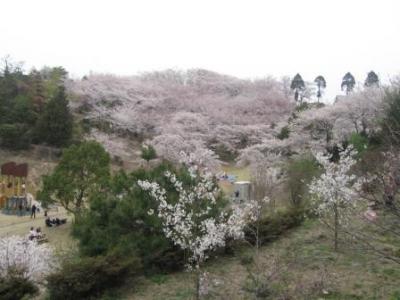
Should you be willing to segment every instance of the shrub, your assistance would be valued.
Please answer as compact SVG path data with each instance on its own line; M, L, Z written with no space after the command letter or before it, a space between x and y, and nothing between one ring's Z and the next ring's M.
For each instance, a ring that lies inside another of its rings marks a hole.
M38 293L38 289L32 281L27 278L23 276L22 272L17 270L13 270L15 271L9 272L8 276L4 277L5 278L0 278L0 299L5 300L26 299L30 299Z
M55 299L75 300L82 299L95 299L103 294L107 290L114 288L124 283L125 279L134 274L135 269L139 267L137 260L131 256L122 258L118 256L101 256L90 258L82 258L75 262L69 262L65 263L60 271L51 275L47 278L48 282L47 286L50 300Z
M279 211L262 219L259 225L259 237L260 246L275 240L290 229L299 226L303 222L304 218L304 211L301 209L292 208L287 210ZM245 230L245 237L248 242L254 245L256 242L256 236L254 236L254 232L250 230Z
M238 155L238 154L235 150L229 149L226 145L218 143L219 142L214 141L212 142L216 142L214 144L210 143L209 148L213 151L214 151L217 156L223 161L228 162L234 162Z
M398 89L392 91L388 91L385 96L384 100L386 104L386 107L382 124L382 128L383 134L387 141L396 145L400 145L400 88L396 88Z
M301 103L297 106L295 110L297 111L295 112L300 112L310 109L310 105L307 102L303 102Z
M149 145L143 145L141 151L141 158L142 158L148 162L151 160L156 158L157 156L156 151L153 146Z
M303 156L293 160L289 161L287 168L287 187L290 192L290 202L292 205L297 207L305 204L303 201L308 191L307 184L311 182L312 178L316 176L320 171L318 164L314 157L310 155L307 156Z
M281 130L279 134L277 136L278 139L283 140L289 138L290 132L290 130L288 126L284 126Z
M366 149L368 144L368 138L365 136L361 134L357 133L353 133L350 137L348 142L352 145L355 150L357 150L357 152L360 156Z

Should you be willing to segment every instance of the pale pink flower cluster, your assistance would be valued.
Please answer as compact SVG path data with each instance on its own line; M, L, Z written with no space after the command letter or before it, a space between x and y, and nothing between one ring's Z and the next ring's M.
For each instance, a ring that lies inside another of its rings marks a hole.
M310 193L316 195L317 205L316 212L321 215L330 214L331 210L335 207L343 208L356 205L354 199L357 195L356 191L359 187L360 184L356 176L350 173L351 168L356 164L356 160L353 158L356 153L356 151L349 147L341 153L339 163L331 162L328 156L318 153L314 154L317 160L323 167L325 171L319 178L313 180L309 186Z
M35 241L31 241L27 239L16 236L12 236L8 237L0 238L0 277L7 276L9 271L12 269L16 269L23 272L23 276L35 282L39 282L57 266L57 262L52 249L47 245L44 244L40 245Z
M249 221L255 220L257 207L257 203L253 201L239 206L233 206L230 213L222 211L216 216L212 216L211 212L217 205L216 195L219 191L213 180L213 175L208 172L199 172L197 165L190 165L189 170L194 183L191 187L184 187L183 183L177 179L176 175L168 171L164 174L174 186L179 195L178 201L175 204L168 201L166 190L156 182L142 181L138 181L139 186L144 190L149 192L152 198L156 200L158 204L157 211L148 211L149 215L156 215L163 221L163 230L166 236L183 249L188 250L191 255L189 259L190 265L198 267L207 257L208 252L224 246L227 238L239 239L244 237L244 228Z

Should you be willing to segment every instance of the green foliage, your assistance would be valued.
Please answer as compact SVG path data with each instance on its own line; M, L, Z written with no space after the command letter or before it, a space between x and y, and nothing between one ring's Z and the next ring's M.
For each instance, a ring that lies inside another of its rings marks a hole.
M0 147L8 148L14 150L29 148L31 142L40 143L46 143L57 146L64 146L70 139L72 124L72 117L68 109L67 102L61 100L65 95L61 95L66 74L65 69L62 73L60 68L47 68L47 74L34 70L27 74L24 73L20 64L14 64L8 57L4 61L4 67L0 75ZM54 99L49 102L48 99Z
M139 263L132 255L123 257L112 255L108 256L102 256L82 258L75 262L70 262L64 263L61 270L56 273L51 275L47 278L48 282L47 286L50 300L54 299L56 300L63 299L67 300L90 299L98 299L106 290L120 286L127 278L135 273L135 270L139 268Z
M304 221L304 210L296 208L289 208L289 209L278 211L267 216L262 219L259 224L259 241L260 245L264 245L277 239L283 234L289 230L298 226ZM245 239L249 242L254 245L256 244L256 237L253 230L245 230Z
M348 143L352 145L359 155L360 155L367 149L368 143L368 138L362 134L354 133L350 136Z
M141 152L141 158L142 158L148 162L151 160L156 158L157 156L156 151L153 146L149 145L144 145L146 146L142 146Z
M379 87L379 78L377 74L373 71L370 71L368 74L364 84L367 87L371 87L376 86L374 87Z
M304 81L299 73L297 73L293 79L291 83L291 84L290 88L293 90L298 89L300 90L305 88L305 84Z
M65 80L66 80L68 73L63 67L45 67L40 70L40 73L44 80L43 84L47 97L51 98L55 96L57 93L59 87L63 85Z
M102 189L107 183L110 173L110 159L109 155L99 143L92 141L84 142L79 145L73 145L64 151L61 160L51 175L43 176L43 188L38 192L37 197L45 206L52 203L59 203L67 210L75 214L75 216L79 216L85 206L84 201L92 194Z
M295 110L297 111L295 112L300 112L310 109L310 104L307 103L307 102L304 102L300 103L300 104L296 106Z
M69 143L72 136L73 124L72 114L69 110L68 101L66 96L64 87L60 87L55 95L46 105L43 113L38 121L36 131L36 136L39 141L58 147L67 145Z
M178 196L173 187L164 175L165 171L170 170L176 173L179 179L186 183L190 180L188 174L184 171L175 170L170 164L164 163L154 169L150 170L140 169L129 175L123 172L117 173L111 180L107 191L100 191L91 195L90 200L90 209L82 215L80 222L74 225L73 232L74 236L78 238L81 251L83 255L93 256L111 253L117 253L122 256L130 255L134 252L140 259L146 273L150 273L156 270L179 270L183 265L183 252L174 246L165 236L162 230L162 225L158 217L147 213L151 209L156 210L156 202L144 191L137 184L137 180L149 180L156 181L166 188L169 201L176 201Z
M281 130L279 134L277 136L278 139L283 140L289 138L290 132L290 130L288 126L284 126Z
M341 89L343 90L345 89L347 94L349 94L354 88L356 82L354 76L349 72L347 72L343 78L342 81L341 85Z
M389 144L400 145L400 88L391 91L387 91L384 100L386 104L386 108L383 120L382 121L382 132L384 140Z
M218 141L215 141L214 145L209 145L210 149L214 151L219 158L223 161L228 162L234 162L238 155L238 154L235 150L231 149L230 149L226 146L222 144L218 143Z
M31 139L30 140L29 132L27 129L26 125L17 123L15 124L0 124L0 146L3 147L14 150L25 149L29 147Z
M33 282L28 279L24 277L21 271L14 270L13 272L9 272L9 276L2 278L0 276L0 299L5 300L28 299L30 299L38 293L38 289Z
M318 175L320 171L318 164L314 157L310 155L306 155L289 161L287 168L287 187L290 192L290 202L293 206L298 207L307 204L303 202L307 195L308 191L307 185L311 182L312 178Z

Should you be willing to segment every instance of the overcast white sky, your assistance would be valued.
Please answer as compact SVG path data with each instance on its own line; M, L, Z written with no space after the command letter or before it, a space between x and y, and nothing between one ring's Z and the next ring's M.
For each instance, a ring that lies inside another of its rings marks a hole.
M73 76L82 76L90 71L123 74L134 74L138 72L174 68L182 69L193 68L204 68L219 72L246 78L262 77L268 75L279 77L283 75L293 76L298 72L307 80L312 81L319 73L325 76L328 85L327 94L333 96L339 93L341 79L347 71L351 71L358 81L364 81L367 71L374 70L385 80L400 73L400 0L236 0L111 0L2 0L0 4L0 57L10 54L16 61L25 61L26 68L63 65Z

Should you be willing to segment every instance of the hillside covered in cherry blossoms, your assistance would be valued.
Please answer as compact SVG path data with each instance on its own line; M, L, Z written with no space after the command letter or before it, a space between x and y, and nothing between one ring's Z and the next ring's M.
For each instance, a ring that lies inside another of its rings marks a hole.
M160 156L173 161L179 161L179 151L194 152L204 157L210 166L218 164L218 160L230 160L245 161L261 155L296 152L318 145L320 139L333 143L347 139L353 132L367 131L376 129L376 119L382 112L382 90L370 89L357 91L347 96L340 96L340 101L331 100L329 105L318 104L297 106L295 102L288 77L278 80L271 77L253 80L245 80L204 70L196 69L185 71L166 70L128 77L109 75L89 75L80 80L69 81L67 85L72 97L71 106L91 128L89 135L102 142L109 151L116 155L124 155L128 149L127 140L135 140L153 145ZM290 132L287 139L279 137L282 129Z

